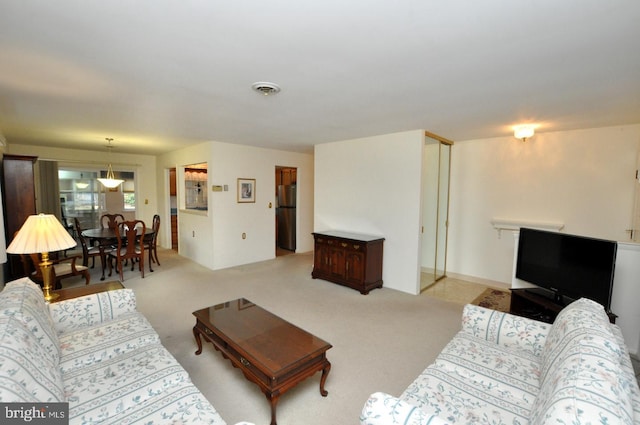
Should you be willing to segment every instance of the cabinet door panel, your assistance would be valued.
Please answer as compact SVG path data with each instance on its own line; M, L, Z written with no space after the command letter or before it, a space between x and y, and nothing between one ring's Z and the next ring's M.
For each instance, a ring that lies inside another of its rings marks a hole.
M331 275L340 278L345 278L345 268L346 264L345 255L344 249L335 247L330 249L330 271Z
M346 256L346 279L351 282L356 283L360 283L364 282L365 274L365 268L364 255L358 252L349 252Z
M314 260L314 267L317 268L317 273L327 275L330 273L330 259L328 247L325 244L319 243L315 245Z

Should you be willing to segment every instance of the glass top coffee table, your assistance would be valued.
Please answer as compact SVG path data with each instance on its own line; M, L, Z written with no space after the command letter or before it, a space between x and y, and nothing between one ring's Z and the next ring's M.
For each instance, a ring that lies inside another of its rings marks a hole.
M241 298L192 312L197 320L193 330L198 347L196 356L202 352L202 337L209 342L244 373L245 378L259 386L271 404L271 425L276 425L276 406L280 396L303 380L321 370L320 393L325 398L328 393L324 387L331 365L326 356L326 352L332 345L271 313L246 299Z

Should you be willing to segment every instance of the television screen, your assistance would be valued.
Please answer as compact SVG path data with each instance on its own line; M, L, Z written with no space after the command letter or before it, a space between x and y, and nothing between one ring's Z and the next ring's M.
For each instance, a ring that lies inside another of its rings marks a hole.
M584 296L601 304L609 311L612 291L617 245L616 241L611 241L526 228L521 228L520 232L516 268L516 277L552 292L558 301L563 297L568 297L574 300Z

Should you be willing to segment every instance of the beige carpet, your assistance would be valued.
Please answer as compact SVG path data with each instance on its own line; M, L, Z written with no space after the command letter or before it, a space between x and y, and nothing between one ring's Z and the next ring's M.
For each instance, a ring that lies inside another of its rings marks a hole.
M209 344L200 356L193 355L197 348L192 332L195 320L191 313L203 307L242 297L246 298L334 345L326 354L332 366L325 388L329 393L326 399L319 394L320 372L281 396L276 415L279 425L326 425L357 424L362 406L370 393L378 391L399 395L434 358L459 329L462 304L449 302L424 294L416 296L385 288L374 290L365 296L354 290L310 277L313 259L311 253L290 255L263 262L217 271L211 271L168 250L160 250L159 255L162 264L141 280L139 272L126 270L123 284L136 292L139 310L143 312L160 335L163 343L187 370L195 383L230 425L243 420L260 425L269 423L270 410L268 401L256 385L250 382ZM92 279L99 279L99 270L92 270ZM77 286L80 282L65 282L64 286Z

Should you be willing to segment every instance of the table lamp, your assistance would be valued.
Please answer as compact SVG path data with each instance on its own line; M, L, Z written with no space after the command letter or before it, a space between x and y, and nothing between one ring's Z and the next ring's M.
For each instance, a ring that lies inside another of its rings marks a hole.
M50 293L54 286L53 277L53 264L49 259L49 252L65 250L73 247L77 244L60 222L54 215L48 214L30 215L5 251L8 253L15 254L31 254L36 253L41 254L41 262L39 265L42 271L43 279L43 291L45 301L49 302L57 298L58 294Z

